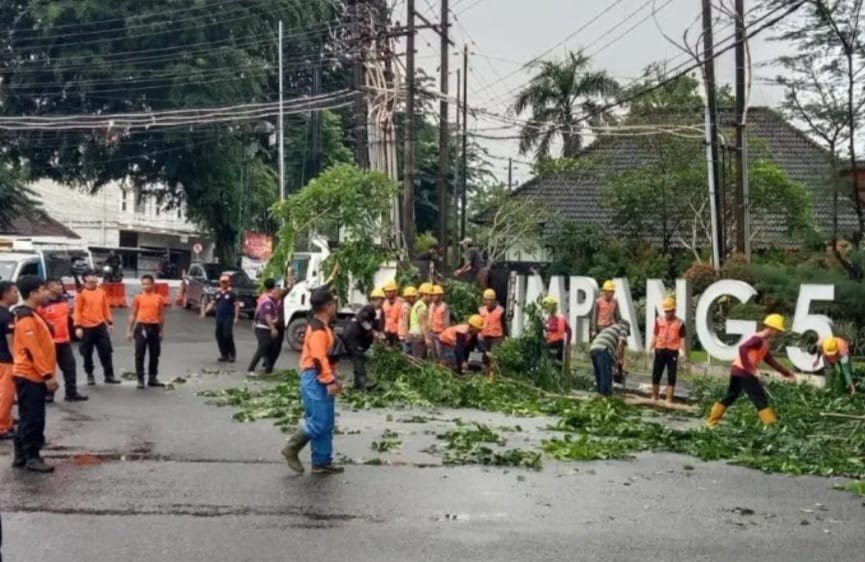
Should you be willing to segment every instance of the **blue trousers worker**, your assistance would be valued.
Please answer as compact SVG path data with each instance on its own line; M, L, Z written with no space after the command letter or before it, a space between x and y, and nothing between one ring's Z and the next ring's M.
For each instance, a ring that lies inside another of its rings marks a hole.
M313 467L327 466L332 464L333 447L333 435L335 419L335 400L334 396L328 396L326 386L318 381L318 373L314 368L301 372L301 393L304 410L304 417L301 428L310 441Z

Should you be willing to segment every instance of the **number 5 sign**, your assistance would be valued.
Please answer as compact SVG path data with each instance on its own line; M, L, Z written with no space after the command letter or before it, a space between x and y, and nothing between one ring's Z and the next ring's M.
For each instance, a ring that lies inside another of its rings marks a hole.
M820 314L812 314L810 310L812 301L834 301L834 285L801 284L791 331L798 334L803 334L810 331L816 332L820 339L828 337L833 335L833 323L827 316ZM790 360L799 371L811 371L816 357L805 352L800 347L787 346L786 350Z

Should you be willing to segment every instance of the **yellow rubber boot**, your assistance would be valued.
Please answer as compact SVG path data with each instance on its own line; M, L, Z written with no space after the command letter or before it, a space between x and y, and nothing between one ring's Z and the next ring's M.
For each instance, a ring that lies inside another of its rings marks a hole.
M722 403L716 402L712 407L711 411L706 423L707 427L711 428L716 426L719 423L727 409Z
M760 419L764 425L771 425L777 422L777 418L774 411L772 407L768 407L759 411L758 414Z

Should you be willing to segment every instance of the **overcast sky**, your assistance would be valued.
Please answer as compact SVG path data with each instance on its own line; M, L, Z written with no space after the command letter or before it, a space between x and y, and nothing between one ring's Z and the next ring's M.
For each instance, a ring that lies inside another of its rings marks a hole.
M529 74L520 66L543 53L579 30L584 29L553 50L547 57L563 56L569 50L584 49L596 67L605 69L622 83L627 84L639 76L649 63L668 61L669 68L688 62L687 56L665 40L652 17L653 0L450 0L457 19L452 33L458 46L451 51L451 69L461 68L462 60L456 53L467 42L470 50L469 105L505 115L516 91L528 81ZM788 51L788 45L767 40L771 35L769 29L751 41L754 79L750 105L777 105L783 93L776 87L760 83L758 77L774 77L773 68L758 66ZM655 0L658 22L665 33L680 41L684 30L690 26L692 42L701 30L700 0ZM418 65L438 78L439 37L432 30L422 30L418 37ZM519 156L515 141L484 141L484 145L492 152L497 175L504 180L507 176L507 157L531 161L531 156ZM486 134L498 136L514 135L517 129L492 129L506 125L493 117L469 118L469 125ZM733 49L717 59L716 73L719 83L732 83L734 79ZM436 22L439 18L440 0L415 0L417 10ZM733 30L732 21L725 21L715 28L715 44L731 44ZM530 178L527 165L515 165L515 184ZM397 0L394 19L404 20L405 0ZM745 0L746 11L758 6L757 0ZM451 93L456 96L455 72L451 73Z

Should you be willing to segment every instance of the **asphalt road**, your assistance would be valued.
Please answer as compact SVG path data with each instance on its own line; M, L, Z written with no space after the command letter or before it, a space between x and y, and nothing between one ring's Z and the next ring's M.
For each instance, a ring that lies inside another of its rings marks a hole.
M54 475L35 475L10 469L9 443L0 443L0 489L6 561L185 562L320 560L387 561L665 560L860 561L865 553L865 505L863 499L831 489L833 479L765 475L756 471L674 455L645 455L634 461L561 464L548 460L542 471L437 466L441 461L424 451L453 416L525 426L523 440L534 441L545 420L522 420L475 412L437 412L429 426L405 423L406 411L341 412L337 423L347 433L336 438L336 450L354 459L373 457L369 444L387 427L399 432L405 441L399 452L384 454L386 466L349 466L344 475L335 477L293 476L280 461L278 452L285 438L268 420L244 424L232 421L230 409L207 405L197 391L250 384L242 373L255 345L247 321L238 328L239 372L218 371L211 319L198 321L194 313L175 310L169 312L162 379L184 376L189 382L172 390L136 390L131 381L119 386L87 388L92 400L81 404L59 403L49 406L47 458L58 467ZM131 347L115 334L115 356L118 373L132 369ZM291 367L298 357L285 352L280 366Z

